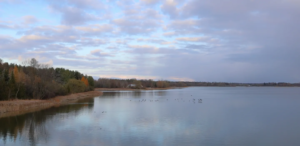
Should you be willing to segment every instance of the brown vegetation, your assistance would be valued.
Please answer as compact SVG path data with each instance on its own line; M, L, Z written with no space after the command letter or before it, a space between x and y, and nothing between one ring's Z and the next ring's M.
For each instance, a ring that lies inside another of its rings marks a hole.
M54 98L46 100L39 100L35 99L29 100L18 100L4 101L0 101L0 118L9 116L18 115L30 112L37 111L55 106L65 105L66 104L73 103L81 99L89 98L93 98L93 97L102 95L102 92L96 91L90 91L88 92L72 94L64 96L58 96Z

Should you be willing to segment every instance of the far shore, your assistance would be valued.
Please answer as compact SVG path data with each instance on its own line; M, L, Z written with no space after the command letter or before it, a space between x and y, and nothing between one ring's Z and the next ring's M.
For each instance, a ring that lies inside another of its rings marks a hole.
M67 104L76 102L79 100L84 99L91 98L102 95L102 92L98 91L88 91L90 92L77 93L64 96L59 96L46 100L33 100L35 99L27 100L18 100L20 99L14 100L4 101L0 101L0 118L5 117L14 116L23 114L37 111L45 109L56 106L66 105Z

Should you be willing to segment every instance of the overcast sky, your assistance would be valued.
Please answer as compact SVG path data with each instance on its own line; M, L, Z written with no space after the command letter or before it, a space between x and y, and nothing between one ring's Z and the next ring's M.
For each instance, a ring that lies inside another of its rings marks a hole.
M63 67L97 77L122 78L142 78L195 81L255 82L300 82L300 0L294 0L101 0L0 0L0 57L6 62L21 63L24 59L35 58L42 63L48 63L55 67Z

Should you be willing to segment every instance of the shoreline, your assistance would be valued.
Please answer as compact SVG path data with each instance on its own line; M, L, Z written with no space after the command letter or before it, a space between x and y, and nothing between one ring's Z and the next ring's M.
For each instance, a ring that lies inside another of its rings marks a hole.
M77 102L77 101L82 99L93 98L97 96L100 96L104 93L101 91L130 91L151 90L163 90L174 89L185 88L183 87L168 87L166 88L149 88L141 89L121 88L95 88L94 91L90 91L81 93L76 93L68 95L62 96L57 96L53 98L45 100L31 99L20 99L5 101L0 101L0 118L12 116L15 116L32 112L38 111L49 108L54 107L56 107L73 103Z
M132 91L147 90L164 90L173 89L177 89L186 88L184 87L168 87L166 88L149 88L139 89L125 88L95 88L95 91Z
M81 93L77 93L64 96L57 96L53 98L45 100L37 100L33 99L27 100L21 100L17 99L17 100L4 101L0 101L0 118L5 117L14 116L23 114L37 111L57 106L65 105L71 103L77 102L77 101L82 99L93 98L96 96L99 96L103 94L101 93L103 92L94 90L95 91L90 91Z

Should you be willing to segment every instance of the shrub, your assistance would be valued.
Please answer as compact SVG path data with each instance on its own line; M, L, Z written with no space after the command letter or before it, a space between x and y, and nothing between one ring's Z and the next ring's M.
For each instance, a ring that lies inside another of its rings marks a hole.
M70 93L76 93L88 91L88 88L82 81L74 79L70 79L67 84L66 87L67 87L67 91Z

